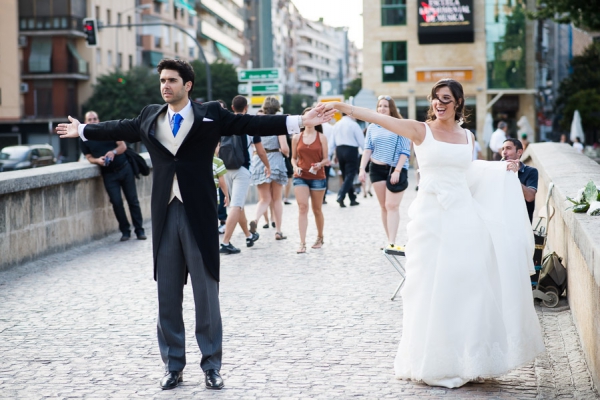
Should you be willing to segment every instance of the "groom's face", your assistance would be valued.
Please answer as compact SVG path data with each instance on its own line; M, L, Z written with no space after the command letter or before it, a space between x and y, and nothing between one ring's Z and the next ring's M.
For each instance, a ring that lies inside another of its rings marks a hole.
M183 81L178 71L175 70L163 69L160 74L160 82L161 94L165 102L171 104L176 104L182 101L187 101L188 96L188 92L191 88L191 82L188 82L184 85Z

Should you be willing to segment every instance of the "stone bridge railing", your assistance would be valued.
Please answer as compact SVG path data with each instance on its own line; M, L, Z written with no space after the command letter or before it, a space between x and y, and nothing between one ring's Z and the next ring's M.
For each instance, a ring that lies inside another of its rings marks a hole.
M33 169L0 173L0 270L23 262L32 260L42 255L56 252L103 237L110 233L118 233L118 225L104 187L99 167L87 163L68 163ZM151 175L136 181L141 208L145 220L150 220ZM150 158L145 152L143 156L151 166Z
M553 143L540 143L529 146L523 157L525 163L537 168L539 172L539 185L536 203L538 209L543 205L550 181L555 184L549 204L555 208L555 214L549 225L546 251L554 251L561 257L568 272L568 281L567 294L574 321L579 333L589 368L594 378L596 387L600 389L600 216L592 217L585 214L576 214L567 209L570 204L565 201L567 196L573 197L590 179L600 186L600 165L588 157L578 153L567 144Z

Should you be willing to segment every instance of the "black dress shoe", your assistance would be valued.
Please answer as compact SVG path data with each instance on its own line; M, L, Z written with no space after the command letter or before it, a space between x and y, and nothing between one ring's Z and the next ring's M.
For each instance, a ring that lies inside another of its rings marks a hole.
M223 388L224 384L222 379L218 370L214 369L210 369L205 371L205 380L206 388L209 389L219 390Z
M355 200L351 200L350 205L351 206L356 206L360 204L361 203L359 203Z
M343 200L338 199L337 201L341 208L345 208L346 206L343 201Z
M147 236L143 233L139 234L137 234L137 239L140 240L146 240L147 238Z
M130 239L130 235L122 235L122 237L120 239L121 242L128 241Z
M174 389L175 388L183 381L182 376L182 372L180 371L170 371L169 373L162 378L160 383L161 389L166 390Z

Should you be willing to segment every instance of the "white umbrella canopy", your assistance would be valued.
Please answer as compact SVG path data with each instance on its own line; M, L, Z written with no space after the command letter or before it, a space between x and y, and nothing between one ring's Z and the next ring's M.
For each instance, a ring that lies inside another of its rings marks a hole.
M522 133L526 133L528 141L531 143L535 142L535 133L533 128L529 122L526 116L523 115L519 120L518 119L517 125L519 128L518 137L516 138L520 139Z
M576 137L580 137L579 138L582 144L585 142L585 138L582 126L580 114L578 110L575 110L571 126L570 135L570 142L574 142Z
M491 113L487 113L485 119L483 133L483 139L486 149L489 145L490 139L494 131L493 122L493 118Z

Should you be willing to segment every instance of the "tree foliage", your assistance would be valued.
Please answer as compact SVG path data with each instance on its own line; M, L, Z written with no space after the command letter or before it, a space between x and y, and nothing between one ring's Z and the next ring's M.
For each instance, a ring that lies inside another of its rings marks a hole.
M210 64L210 68L212 84L212 99L215 100L219 99L224 100L230 109L232 99L238 94L238 83L237 73L234 65L220 59ZM206 68L205 64L197 60L191 63L195 72L195 84L192 93L192 98L201 101L207 101Z
M562 81L559 88L559 94L556 103L557 112L562 113L563 117L560 124L562 129L569 131L572 120L574 111L579 110L582 120L582 124L587 139L588 133L595 131L600 128L599 106L600 102L600 55L600 43L594 42L579 56L575 56L571 62L572 74Z
M537 0L537 11L528 13L528 16L533 19L551 19L559 23L573 23L576 27L589 30L596 31L600 30L600 6L597 0Z
M156 72L146 67L135 67L126 72L116 71L109 74L98 77L92 96L88 100L83 106L83 113L92 110L97 112L101 120L108 120L128 118L133 118L137 116L143 107L149 104L161 104L164 102L160 93L160 85L158 76Z
M359 77L349 83L347 87L344 91L344 96L347 100L350 97L356 96L358 92L362 89L362 79L363 78Z

